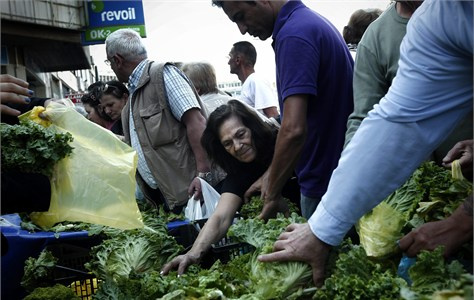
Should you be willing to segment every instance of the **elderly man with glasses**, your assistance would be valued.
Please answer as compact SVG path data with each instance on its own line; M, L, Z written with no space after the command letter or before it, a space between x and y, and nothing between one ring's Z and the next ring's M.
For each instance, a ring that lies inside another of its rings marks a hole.
M213 170L205 152L200 143L200 139L206 125L207 112L188 78L177 68L173 65L168 63L158 63L147 59L147 52L138 33L130 29L121 29L110 34L106 40L107 61L120 82L128 83L130 93L129 100L122 112L122 119L125 141L133 147L138 153L138 165L137 180L146 199L158 204L164 204L165 209L178 213L186 203L190 194L194 194L197 199L201 197L200 183L196 176L203 178L214 186L222 179L217 174L216 170Z

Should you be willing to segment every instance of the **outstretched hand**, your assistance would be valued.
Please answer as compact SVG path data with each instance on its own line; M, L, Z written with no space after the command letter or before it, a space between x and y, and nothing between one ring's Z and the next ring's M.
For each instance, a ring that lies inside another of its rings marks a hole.
M446 257L450 256L457 247L457 240L459 240L456 234L459 230L453 230L453 225L455 229L457 226L448 220L446 218L445 220L427 223L415 229L403 237L399 242L399 248L410 257L414 257L422 250L427 250L431 251L440 245L445 245L444 254Z
M31 101L29 97L33 95L33 91L28 89L29 84L25 81L7 74L2 74L0 77L0 101L1 99L0 110L1 114L16 116L20 115L20 111L12 108L5 104L27 104Z
M456 210L452 215L442 220L433 222L426 223L413 230L402 238L399 242L399 248L410 257L416 256L422 250L433 250L442 244L444 247L444 255L447 257L451 255L461 247L465 243L472 240L473 228L472 201L472 193Z
M273 253L262 255L258 257L258 261L265 262L288 261L299 261L307 263L312 267L314 284L317 286L322 286L324 282L325 267L331 246L318 239L312 232L308 223L303 224L291 224L287 227L286 231L281 234L278 240L274 243Z
M199 259L195 256L188 253L187 253L183 255L180 255L176 257L168 263L164 265L162 269L161 274L166 275L173 269L177 269L178 275L182 275L190 265L199 263Z

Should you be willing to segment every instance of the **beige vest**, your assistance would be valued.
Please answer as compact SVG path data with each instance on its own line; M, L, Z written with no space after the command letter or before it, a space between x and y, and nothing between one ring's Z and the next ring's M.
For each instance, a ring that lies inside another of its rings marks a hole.
M164 63L148 62L145 68L133 97L122 110L122 119L125 140L130 146L129 119L130 105L133 104L132 113L137 134L147 163L157 183L160 190L166 199L168 205L172 210L175 206L185 204L188 199L188 187L197 174L195 158L191 147L188 141L185 126L174 117L169 107L164 85L163 71ZM152 198L148 194L146 184L137 172L137 181L144 193L146 198ZM207 112L192 84L190 83L199 102L202 115L207 119Z

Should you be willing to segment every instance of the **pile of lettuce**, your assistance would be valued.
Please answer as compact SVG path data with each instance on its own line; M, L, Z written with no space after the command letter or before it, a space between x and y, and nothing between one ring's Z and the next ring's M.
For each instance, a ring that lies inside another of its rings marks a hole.
M462 265L457 261L447 262L443 256L443 248L439 247L433 251L423 251L417 256L416 261L408 270L412 284L410 285L402 278L397 275L397 267L400 260L400 256L391 258L377 259L367 256L363 247L359 245L352 245L348 238L341 246L334 250L327 268L328 276L323 286L315 292L312 299L331 300L360 299L398 299L413 300L436 299L441 300L446 299L472 299L473 291L473 276L465 271Z
M57 162L71 154L73 149L69 144L73 139L72 135L67 132L60 132L50 127L44 127L30 120L26 119L20 121L20 124L14 125L10 125L3 123L0 124L0 132L2 149L1 154L1 167L2 171L18 171L28 173L39 173L48 176L52 174L54 166Z
M217 260L209 269L196 265L190 266L185 274L178 276L176 271L172 271L166 277L160 274L162 266L177 255L186 251L167 234L166 218L161 218L157 210L150 209L142 212L145 226L143 229L121 230L103 226L87 224L81 225L93 235L101 234L105 237L102 243L92 248L91 253L92 258L86 265L87 269L97 277L98 289L91 299L145 300L152 299L332 299L432 299L433 295L441 298L450 295L472 299L472 275L466 273L457 261L449 263L444 260L441 248L434 251L421 253L409 271L412 282L411 286L402 278L397 275L397 267L401 256L395 256L377 260L367 256L363 247L351 244L349 239L332 251L327 267L327 277L323 287L317 288L313 286L311 266L301 262L262 263L257 260L258 255L272 251L273 244L290 223L303 223L305 219L294 213L287 219L281 215L265 223L257 218L241 219L230 227L228 237L239 243L252 245L253 251L247 253L243 252L228 261ZM47 274L53 268L56 261L54 257L45 254L36 261L32 257L26 265L37 268L36 274ZM31 279L24 278L24 282L29 282L29 288L40 286L41 276L37 276ZM25 270L25 274L33 274L29 271ZM70 228L63 224L63 228Z
M424 162L410 177L405 183L371 211L361 218L356 226L360 238L360 242L369 256L378 257L383 257L395 254L398 250L396 242L408 232L424 223L441 220L451 215L472 191L472 184L464 178L454 178L449 170L439 167L433 162Z
M230 227L228 235L241 242L251 244L255 249L248 263L249 270L246 283L250 290L250 294L259 299L296 299L303 294L304 289L312 286L312 272L311 268L308 264L301 262L283 262L263 263L256 260L259 255L272 252L273 244L290 223L304 223L305 219L293 212L289 218L285 218L280 214L274 219L270 219L265 223L263 220L256 218L240 220L235 224Z
M248 203L246 203L241 207L240 212L241 216L245 218L255 218L259 216L263 208L264 204L263 198L262 200L260 196L253 196ZM284 198L288 206L290 215L294 213L300 214L299 209L296 204L292 202L288 199Z
M240 255L229 261L222 262L218 259L208 270L196 265L190 267L185 274L178 277L175 270L166 276L160 275L161 266L174 255L163 255L164 260L155 259L156 264L151 266L144 271L136 270L128 270L123 271L123 267L117 270L108 267L108 272L97 272L94 266L98 261L103 261L102 254L95 259L95 263L87 265L102 281L94 298L99 299L225 299L297 299L304 294L303 289L312 285L312 274L310 266L300 262L276 263L262 263L257 260L258 254L270 252L274 242L290 223L304 221L294 213L289 219L281 216L266 223L258 219L241 219L229 229L229 235L235 241L252 244L254 251ZM99 262L99 270L103 269L104 263ZM106 252L103 257L111 257ZM99 246L100 250L104 246Z
M312 285L312 274L310 266L299 262L261 264L257 259L258 254L270 252L273 244L280 234L291 222L304 222L303 218L293 214L289 219L281 216L266 223L256 218L241 220L231 227L232 236L237 242L253 244L255 250L249 253L240 255L224 262L217 260L208 270L197 265L191 266L185 274L178 277L175 270L167 276L160 275L161 267L178 254L183 252L183 248L175 242L174 238L167 234L166 223L158 215L156 210L142 211L145 226L143 229L121 230L99 225L87 224L61 225L62 230L80 229L87 229L91 235L101 234L105 238L101 243L91 249L91 260L84 266L98 278L99 286L92 299L187 299L191 298L202 299L298 299L303 293L304 288ZM30 266L47 265L47 271L45 277L24 278L24 282L31 282L28 288L44 286L40 281L51 277L51 272L57 260L44 250L38 259L30 258L25 269L25 274L33 274L27 270ZM45 263L45 257L51 259Z

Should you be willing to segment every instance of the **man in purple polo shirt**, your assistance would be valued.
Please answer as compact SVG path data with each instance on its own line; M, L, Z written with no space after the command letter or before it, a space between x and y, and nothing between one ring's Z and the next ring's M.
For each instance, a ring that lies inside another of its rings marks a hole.
M341 35L329 21L307 7L300 1L221 1L213 0L213 4L222 8L231 21L236 23L242 34L248 33L264 41L272 35L276 62L276 78L282 122L278 137L273 160L267 172L246 193L247 197L259 190L266 203L260 216L265 219L276 215L280 200L282 202L281 189L294 170L296 170L301 190L301 207L303 216L309 219L327 188L332 171L336 168L343 146L348 115L353 111L352 83L353 63L351 55Z

